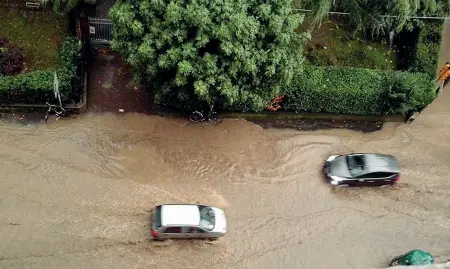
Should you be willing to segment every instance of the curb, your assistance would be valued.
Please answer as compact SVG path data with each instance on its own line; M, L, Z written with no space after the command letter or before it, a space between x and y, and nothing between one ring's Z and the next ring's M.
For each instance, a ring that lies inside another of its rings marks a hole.
M269 112L265 113L220 113L221 118L230 118L251 120L317 120L340 121L354 121L377 122L400 122L404 123L406 117L401 115L379 116L365 116L342 114L311 113L304 113L282 112ZM179 112L172 112L158 111L157 115L164 117L187 117L187 115Z

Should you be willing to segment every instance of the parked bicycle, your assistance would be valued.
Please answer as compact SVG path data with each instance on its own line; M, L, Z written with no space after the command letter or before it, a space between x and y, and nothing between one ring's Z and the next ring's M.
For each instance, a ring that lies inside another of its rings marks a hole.
M66 111L63 107L59 107L54 105L49 104L51 103L46 102L46 106L48 106L48 109L45 116L44 121L47 122L49 116L52 111L56 116L56 120L58 121L61 118L65 117L66 113Z
M214 106L215 105L211 105L208 114L205 115L203 110L201 111L195 111L191 113L189 118L191 122L199 122L208 120L209 121L214 124L217 124L221 122L220 115L219 117L218 113L213 110Z

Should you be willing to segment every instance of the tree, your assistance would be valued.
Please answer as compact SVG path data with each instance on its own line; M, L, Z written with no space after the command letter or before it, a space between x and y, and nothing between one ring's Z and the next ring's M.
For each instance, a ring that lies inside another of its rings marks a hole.
M324 18L328 16L328 12L333 11L347 12L350 13L349 18L352 24L356 26L356 30L363 31L368 30L377 33L383 32L387 28L398 32L405 28L412 26L411 22L414 22L408 17L415 16L440 16L447 15L450 10L450 0L356 0L295 0L294 6L298 8L311 9L314 11L315 22L319 22ZM389 17L383 17L383 15L392 15L397 18Z
M112 47L123 55L132 66L139 81L152 84L156 103L162 103L164 98L187 104L193 100L205 101L211 104L216 102L225 107L231 107L240 104L245 104L247 110L261 110L265 103L289 84L303 61L302 46L306 41L306 33L298 33L294 30L302 23L303 16L292 11L292 0L269 0L265 1L253 0L121 0L113 7L109 14L114 26L114 35Z
M77 5L81 0L38 0L41 4L46 5L50 2L52 3L53 9L55 12L59 12L62 11L65 13L69 12L69 11Z

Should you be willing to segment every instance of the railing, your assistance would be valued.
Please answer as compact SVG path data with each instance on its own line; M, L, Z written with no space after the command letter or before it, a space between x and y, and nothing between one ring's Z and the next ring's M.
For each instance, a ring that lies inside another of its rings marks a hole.
M110 43L112 39L112 29L113 25L110 19L101 18L89 17L88 20L90 41L91 45L110 45Z

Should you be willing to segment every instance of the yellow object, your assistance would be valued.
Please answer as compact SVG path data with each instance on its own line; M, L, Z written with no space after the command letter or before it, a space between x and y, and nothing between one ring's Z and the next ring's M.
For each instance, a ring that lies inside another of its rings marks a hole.
M440 70L439 75L439 80L444 81L450 76L450 63L446 63L444 67Z

